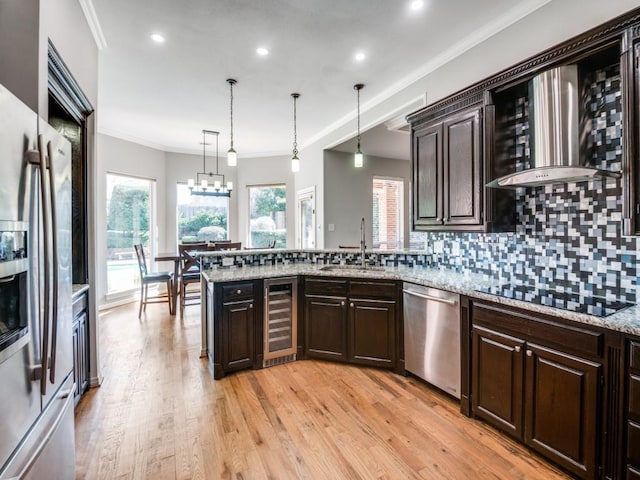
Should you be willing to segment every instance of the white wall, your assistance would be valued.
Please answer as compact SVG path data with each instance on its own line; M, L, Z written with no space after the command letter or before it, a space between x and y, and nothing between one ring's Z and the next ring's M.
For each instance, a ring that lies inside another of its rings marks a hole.
M174 250L175 245L168 245L164 233L167 229L166 222L166 153L161 151L105 135L99 134L97 140L98 159L97 178L95 185L97 203L96 228L98 233L95 254L98 274L96 278L95 287L98 305L107 304L106 245L107 230L106 193L106 173L113 173L138 177L156 181L156 205L157 252ZM158 265L161 270L172 270L174 265Z
M360 218L365 217L366 244L370 247L372 243L371 227L372 223L373 197L372 182L374 176L398 178L404 179L404 234L405 246L408 246L409 236L409 190L410 162L406 161L369 156L365 156L364 168L353 168L353 153L326 150L324 156L324 170L325 192L324 202L325 236L325 248L336 248L341 245L349 245L358 246L360 239ZM334 224L335 230L330 232L328 228L328 224Z
M177 182L186 183L189 178L195 178L196 173L203 170L203 158L201 154L197 155L173 153L166 153L166 174L165 223L166 227L165 236L165 244L169 247L177 250L177 218L176 214L177 202L177 193L176 186ZM239 192L237 179L240 166L236 167L227 166L226 158L220 158L218 172L225 175L225 181L232 181L234 186L229 203L229 238L233 240L238 239L238 196ZM211 158L207 151L206 172L216 171L215 157Z
M244 246L248 245L249 207L248 186L278 184L286 184L286 194L287 202L286 211L287 247L292 249L295 245L295 192L297 187L295 183L294 175L291 171L291 156L278 156L274 157L252 158L238 158L238 187L236 193L238 204L238 238Z

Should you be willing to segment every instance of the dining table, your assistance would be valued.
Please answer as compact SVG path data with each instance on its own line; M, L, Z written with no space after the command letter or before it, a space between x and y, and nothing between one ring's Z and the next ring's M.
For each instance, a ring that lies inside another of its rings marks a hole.
M181 256L179 252L175 251L171 252L158 253L153 259L157 262L173 262L174 266L173 275L173 279L171 285L172 290L171 294L170 311L171 316L176 314L178 290L180 269Z

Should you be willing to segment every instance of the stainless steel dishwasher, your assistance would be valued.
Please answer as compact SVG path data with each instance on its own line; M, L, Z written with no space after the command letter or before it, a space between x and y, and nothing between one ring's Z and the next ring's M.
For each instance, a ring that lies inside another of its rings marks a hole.
M460 300L458 294L405 282L403 285L405 369L457 398L460 398L461 368L460 347Z

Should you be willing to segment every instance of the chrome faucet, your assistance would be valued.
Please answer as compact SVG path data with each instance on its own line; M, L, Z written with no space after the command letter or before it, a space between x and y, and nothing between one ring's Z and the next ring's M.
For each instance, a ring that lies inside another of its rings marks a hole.
M361 219L360 231L361 235L360 241L361 263L362 267L366 269L366 264L365 260L366 256L365 231L365 220L363 216Z

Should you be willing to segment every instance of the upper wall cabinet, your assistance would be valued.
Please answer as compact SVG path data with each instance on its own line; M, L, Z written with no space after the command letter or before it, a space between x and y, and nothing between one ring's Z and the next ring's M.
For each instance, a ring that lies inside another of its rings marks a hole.
M624 34L622 42L620 67L622 82L623 110L623 161L626 166L625 173L623 177L623 189L625 193L624 210L623 214L624 220L623 230L626 235L640 235L640 168L638 155L640 154L640 25L636 24L628 29Z
M513 228L515 212L512 191L485 191L484 185L488 181L486 168L492 164L494 123L493 106L487 103L483 95L475 95L441 108L428 108L413 115L409 119L412 125L412 226L414 230L427 231L460 231L475 232L508 230ZM500 204L506 207L499 211L493 208L496 196L507 197L512 200Z
M414 131L412 173L413 182L416 187L413 191L413 228L437 228L445 226L455 228L469 225L476 226L482 223L480 172L481 162L481 131L482 109L478 107L453 115L445 120L427 124Z

